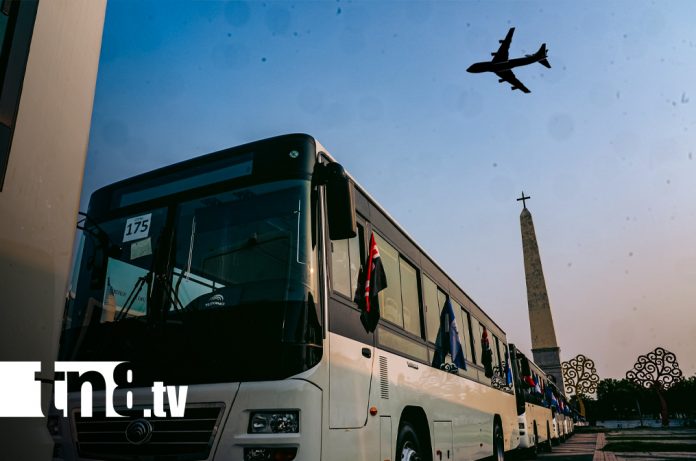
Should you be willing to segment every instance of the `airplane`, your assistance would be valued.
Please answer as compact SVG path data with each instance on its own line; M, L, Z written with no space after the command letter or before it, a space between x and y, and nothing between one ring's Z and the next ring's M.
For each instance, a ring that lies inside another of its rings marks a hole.
M494 57L491 61L479 62L472 65L466 71L471 73L494 72L499 78L499 83L507 82L512 85L511 89L514 90L518 89L525 93L532 92L522 84L516 77L511 69L515 67L527 65L536 62L538 62L548 68L552 68L547 59L547 54L546 43L542 44L539 50L534 55L527 55L523 58L509 59L508 54L509 48L515 28L511 27L504 40L498 40L501 45L498 51L490 54Z

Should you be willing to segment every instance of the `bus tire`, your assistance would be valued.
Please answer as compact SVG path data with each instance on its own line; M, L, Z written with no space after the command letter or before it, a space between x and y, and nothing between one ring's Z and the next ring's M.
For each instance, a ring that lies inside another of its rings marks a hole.
M504 461L505 458L504 453L504 436L501 423L497 416L494 420L493 431L493 455L492 457L493 461Z
M533 446L529 449L529 453L531 458L536 458L539 452L538 437L538 431L536 421L534 422L533 433Z
M550 435L550 429L548 421L547 420L546 431L547 437L545 445L545 450L549 453L553 452L552 451L552 441Z
M416 431L409 421L404 421L400 427L397 439L395 461L425 461L429 459L427 455L424 451L424 447Z

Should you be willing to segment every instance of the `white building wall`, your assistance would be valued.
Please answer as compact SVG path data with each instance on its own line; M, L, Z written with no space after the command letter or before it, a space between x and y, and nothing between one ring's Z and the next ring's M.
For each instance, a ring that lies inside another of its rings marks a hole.
M55 360L70 264L88 140L106 5L106 0L40 0L38 7L4 184L0 196L0 361L40 361L49 365ZM42 419L4 420L0 421L2 459L50 459L51 442ZM43 377L51 377L44 367Z

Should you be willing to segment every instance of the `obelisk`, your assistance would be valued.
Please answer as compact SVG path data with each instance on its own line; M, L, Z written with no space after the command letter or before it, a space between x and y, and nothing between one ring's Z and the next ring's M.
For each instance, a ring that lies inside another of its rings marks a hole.
M560 355L560 349L557 343L551 310L531 213L526 207L525 201L531 197L525 197L524 191L521 198L516 199L524 203L520 218L525 273L532 346L533 361L548 375L553 376L560 391L564 392Z

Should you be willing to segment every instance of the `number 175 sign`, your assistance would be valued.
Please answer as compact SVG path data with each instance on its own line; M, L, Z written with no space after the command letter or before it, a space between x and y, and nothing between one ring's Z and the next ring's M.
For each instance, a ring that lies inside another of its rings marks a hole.
M138 240L147 237L149 234L151 218L151 213L131 218L126 221L123 238L123 242L129 242L127 241Z

